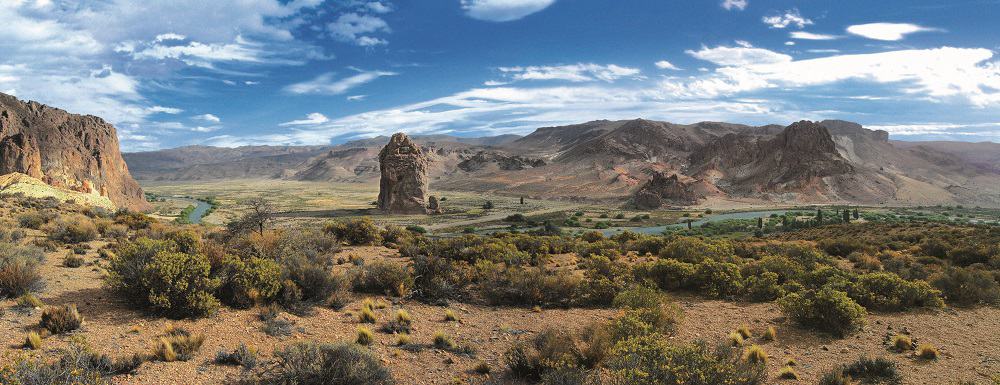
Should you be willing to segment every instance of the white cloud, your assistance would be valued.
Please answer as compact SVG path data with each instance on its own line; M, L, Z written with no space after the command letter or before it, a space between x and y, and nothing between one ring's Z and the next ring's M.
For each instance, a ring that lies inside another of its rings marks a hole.
M520 19L543 10L553 4L556 0L461 0L460 4L466 15L474 19L496 22L506 22Z
M634 77L640 74L640 69L619 66L614 64L602 65L591 63L577 63L579 64L548 66L506 67L497 68L502 72L516 81L529 80L561 80L573 82L601 81L610 82L626 77Z
M146 109L151 113L177 114L178 114L184 111L178 108L167 107L159 106L153 106Z
M138 42L134 41L122 43L115 48L116 52L126 54L135 60L160 60L171 59L181 61L188 65L209 68L213 68L213 62L240 62L259 63L265 61L266 54L261 45L252 43L238 36L233 43L215 44L209 44L193 41L182 44L178 44L185 39L182 35L175 35L168 39L163 39L161 34L151 42Z
M345 93L349 90L375 80L381 77L398 75L394 72L382 71L363 71L355 75L340 79L334 79L334 73L329 73L323 74L309 81L293 84L285 87L285 91L295 94L317 94L336 95Z
M219 126L197 126L193 128L189 131L203 133L213 132L218 130L222 128Z
M849 33L871 39L886 41L898 41L904 39L906 35L919 32L935 31L937 29L924 27L918 25L906 23L868 23L870 24L852 25L845 30Z
M798 27L799 29L803 28L807 25L813 25L813 20L806 18L801 15L798 9L792 9L784 12L784 13L762 17L762 21L770 26L770 28L783 29L791 25Z
M221 119L217 116L213 114L207 113L209 114L205 114L194 116L193 119L206 121L209 122L217 123L221 122Z
M317 112L306 115L308 116L304 119L291 121L279 124L279 126L284 126L282 127L291 126L316 125L328 122L329 118L322 114Z
M675 66L675 65L670 62L666 60L660 60L655 63L656 67L660 69L676 70L680 70L680 68Z
M834 40L840 38L840 36L825 34L814 33L802 31L794 31L790 33L790 37L794 39L805 40Z
M492 87L497 86L501 86L509 84L510 82L501 81L495 80L488 80L483 83L484 86Z
M332 37L340 41L352 43L361 46L374 46L387 44L386 40L370 36L368 34L379 33L387 33L392 31L385 21L379 17L370 15L365 15L351 12L340 15L334 22L327 25L327 28Z
M742 66L766 64L786 63L793 61L791 56L760 48L756 48L747 42L743 41L737 41L737 47L720 46L712 48L703 46L699 51L688 50L684 52L696 58L714 63L721 66Z
M748 0L723 0L720 6L727 10L744 10L748 5Z
M943 47L938 49L904 50L865 54L831 56L813 59L793 60L789 56L771 52L772 57L787 57L787 60L743 60L746 56L733 54L714 58L717 63L728 63L711 74L688 80L669 79L660 83L665 91L677 97L710 98L777 87L796 88L829 84L850 80L881 84L896 84L895 88L916 98L962 98L976 106L1000 104L1000 63L988 61L994 56L992 50Z
M351 95L344 98L348 101L362 101L366 99L367 97L367 95Z
M392 12L393 9L390 3L384 3L380 1L372 1L365 5L371 12L379 14L383 14L387 13Z

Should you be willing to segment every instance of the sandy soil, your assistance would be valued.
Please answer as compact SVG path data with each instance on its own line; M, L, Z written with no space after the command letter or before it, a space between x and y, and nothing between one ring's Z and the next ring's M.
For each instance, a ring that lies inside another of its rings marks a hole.
M784 319L775 304L746 304L700 299L682 294L674 297L686 313L678 334L670 339L678 342L704 339L712 342L724 339L728 333L744 323L758 335L768 326L776 326L779 340L765 344L757 339L770 355L769 370L773 378L787 357L796 358L802 378L799 383L815 383L820 375L836 365L866 355L870 357L887 356L900 364L906 384L956 384L959 380L988 384L988 377L1000 372L1000 309L945 309L940 311L870 315L868 327L863 332L840 341L795 327ZM84 257L88 263L79 269L61 267L62 257L67 251L51 252L42 271L48 286L39 296L48 305L76 303L87 323L75 334L83 335L97 351L114 355L148 351L168 323L208 336L204 347L188 362L146 363L134 375L115 377L115 384L217 384L240 375L240 369L215 365L211 361L219 350L232 350L241 343L256 346L267 360L274 348L304 340L330 341L353 340L358 323L350 313L359 309L362 296L342 310L316 309L315 313L301 318L290 314L281 315L295 322L293 335L273 338L263 332L256 310L222 309L216 316L199 320L170 321L131 310L102 287L101 270L90 264L98 259L94 250ZM480 360L491 365L495 374L502 371L502 356L514 340L529 338L546 327L577 329L595 321L611 318L615 312L607 309L546 309L540 312L522 308L499 308L456 303L450 306L461 318L460 322L444 322L444 308L411 301L390 302L388 307L378 310L379 324L373 327L377 341L372 348L391 369L400 384L451 384L455 379L479 376L471 371ZM0 302L5 311L0 322L0 360L11 360L10 355L18 350L27 330L36 326L40 316L40 310L30 312L15 311L13 300ZM406 309L414 318L413 341L429 347L416 353L395 347L395 336L376 331L397 309ZM931 343L942 349L943 357L935 362L887 350L887 336L907 330L920 343ZM452 336L459 344L474 347L475 357L430 348L432 336L438 330ZM397 259L395 251L383 248L348 248L342 252L346 255ZM55 350L67 346L72 335L49 336L40 352L23 352L53 357ZM773 383L788 383L785 380L772 379Z

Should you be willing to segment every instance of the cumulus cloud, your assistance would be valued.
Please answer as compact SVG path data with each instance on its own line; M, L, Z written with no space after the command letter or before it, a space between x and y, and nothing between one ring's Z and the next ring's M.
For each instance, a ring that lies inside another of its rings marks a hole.
M679 70L681 69L670 62L666 60L661 60L656 62L655 63L656 67L660 69L675 70Z
M805 40L835 40L841 37L834 35L814 33L803 31L794 31L790 33L790 37L794 39Z
M721 7L727 10L738 10L743 11L748 5L748 0L722 0Z
M389 25L380 17L351 12L340 15L334 22L327 25L327 29L332 37L340 41L352 43L359 46L368 47L389 44L385 39L370 36L370 34L391 32Z
M852 34L875 40L890 41L898 41L903 39L910 34L920 32L934 31L937 29L924 27L919 25L906 23L871 23L867 24L853 25L847 27L846 31Z
M800 29L813 24L812 20L804 17L801 15L798 9L792 9L781 13L763 17L762 21L771 27L769 28L783 29L789 26L795 26Z
M365 7L373 13L382 14L392 12L393 8L392 8L391 4L378 1L374 1L366 3Z
M881 84L893 84L904 93L923 98L961 98L979 107L1000 103L1000 64L990 61L994 53L988 49L942 47L935 49L900 50L866 54L840 55L804 60L792 60L789 56L773 52L767 55L759 53L751 56L769 58L764 60L755 59L747 60L747 56L724 50L729 54L701 58L725 65L709 75L687 80L670 79L661 83L665 91L679 97L709 98L777 87L792 87L797 88L829 84L851 80Z
M729 46L721 46L710 48L704 46L698 51L690 50L684 51L688 54L698 59L708 61L721 66L742 66L768 64L786 63L792 61L792 57L788 55L761 48L755 48L750 43L743 41L737 41L737 46L733 47Z
M183 112L183 110L178 108L167 107L161 106L153 106L148 108L147 107L147 111L151 113L161 113L174 115Z
M560 80L574 82L598 81L611 82L626 77L635 77L641 73L640 69L619 66L614 64L602 65L591 63L580 63L576 64L551 66L501 67L497 69L515 81L530 80Z
M163 34L150 42L139 42L133 41L121 43L115 48L116 52L126 54L135 60L178 60L188 65L209 68L213 68L213 63L220 62L237 62L260 63L265 61L267 54L261 45L252 43L238 35L233 43L207 44L195 41L183 42L186 38L181 35L174 35L168 39L163 39Z
M474 19L495 22L507 22L521 19L527 16L543 10L553 4L556 0L461 0L460 4L466 15Z
M315 112L307 115L305 119L295 120L279 124L279 126L303 126L316 125L328 122L329 118L322 114L317 112Z
M376 80L382 77L398 75L396 72L382 71L362 71L355 75L339 79L334 79L335 73L329 73L323 74L311 80L286 86L284 91L295 94L316 94L335 95L342 94L354 88Z

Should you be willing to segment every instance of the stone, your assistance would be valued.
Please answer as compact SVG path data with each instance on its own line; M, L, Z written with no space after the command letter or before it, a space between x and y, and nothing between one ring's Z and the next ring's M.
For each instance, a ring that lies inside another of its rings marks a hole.
M115 127L98 117L87 115L78 115L32 101L24 102L13 96L0 93L0 174L20 173L39 179L52 186L86 193L99 194L106 197L118 207L141 211L151 208L138 184L132 177L120 152L119 143Z
M427 214L427 193L429 180L427 174L429 160L420 148L406 135L402 133L396 133L390 139L388 143L379 153L380 181L380 189L377 204L379 209L387 214Z
M647 210L659 208L664 205L670 203L686 205L696 203L701 197L692 190L691 186L679 180L677 173L669 176L662 172L654 171L651 179L633 195L633 201L639 209Z
M428 199L427 210L429 214L441 214L443 211L440 205L439 201L437 197L431 194Z

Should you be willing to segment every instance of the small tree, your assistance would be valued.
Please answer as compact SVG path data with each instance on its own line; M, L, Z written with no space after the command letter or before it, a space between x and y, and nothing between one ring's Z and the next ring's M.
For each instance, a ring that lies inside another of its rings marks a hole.
M256 231L262 235L268 223L274 220L275 210L271 202L262 197L254 197L239 202L240 207L245 211L238 219L227 224L229 231L235 233L242 233L248 231Z
M845 208L843 211L843 222L847 223L850 222L850 212L849 210Z
M521 196L520 199L520 203L521 205L525 204L525 200L523 196Z
M821 224L823 221L823 212L821 208L818 208L816 214L816 221Z
M856 221L860 217L859 212L857 208L856 207L853 211L853 217Z

